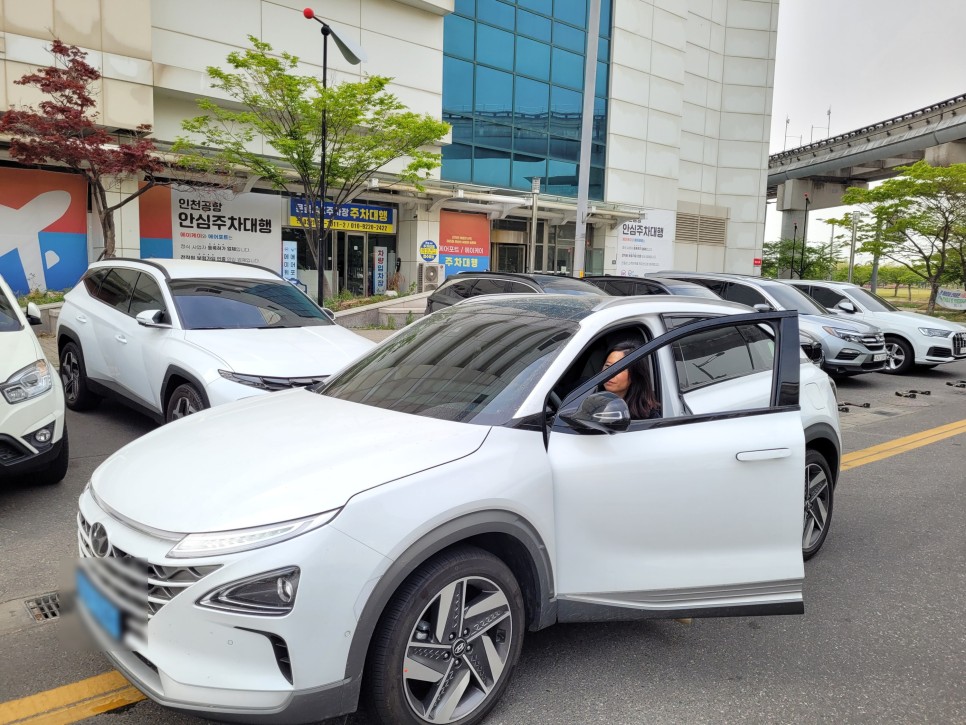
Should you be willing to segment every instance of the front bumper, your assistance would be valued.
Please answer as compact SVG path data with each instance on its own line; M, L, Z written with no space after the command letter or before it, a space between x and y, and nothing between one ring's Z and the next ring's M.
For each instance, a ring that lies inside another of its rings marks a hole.
M65 428L65 409L62 388L59 380L54 380L51 390L33 399L12 405L0 398L0 479L17 476L41 470L51 465L60 452ZM45 445L33 440L32 433L51 424L54 426L52 439Z
M279 544L225 556L175 560L166 556L176 540L159 532L142 531L107 513L88 490L79 499L78 543L82 559L80 568L94 589L120 611L120 640L109 634L93 598L78 589L77 610L88 631L110 659L143 693L163 706L218 720L259 723L305 723L355 711L360 682L346 678L347 658L367 582L386 567L384 558L327 525ZM302 571L294 607L288 615L272 617L208 609L196 604L202 596L227 583L295 564ZM118 583L118 560L142 567L148 580L142 591ZM110 554L103 558L92 558L90 530L94 523L101 523L110 543Z

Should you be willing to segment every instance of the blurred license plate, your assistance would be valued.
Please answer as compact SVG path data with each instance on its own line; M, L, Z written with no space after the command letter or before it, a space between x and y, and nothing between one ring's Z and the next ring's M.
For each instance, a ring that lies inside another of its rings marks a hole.
M83 603L88 612L109 635L118 641L121 636L121 611L102 594L96 588L82 571L78 570L76 575L78 600Z
M877 362L886 360L888 356L887 353L882 353L878 354L874 354L873 360Z

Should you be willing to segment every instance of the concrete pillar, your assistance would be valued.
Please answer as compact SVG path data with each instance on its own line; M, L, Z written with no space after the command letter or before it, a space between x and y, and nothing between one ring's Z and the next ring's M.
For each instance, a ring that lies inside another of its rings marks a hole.
M946 167L956 164L966 163L966 142L962 141L955 141L926 149L925 154L925 161L933 166Z
M397 254L401 262L400 272L403 278L406 292L412 284L418 282L418 263L422 261L419 255L419 244L425 240L432 240L439 244L439 212L432 212L426 208L407 205L401 205L399 211L399 220L397 238Z

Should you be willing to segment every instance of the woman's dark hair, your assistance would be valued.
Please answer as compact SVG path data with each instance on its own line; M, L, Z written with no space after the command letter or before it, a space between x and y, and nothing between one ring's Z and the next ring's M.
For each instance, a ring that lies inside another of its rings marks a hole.
M654 386L652 385L649 358L645 356L632 364L628 369L630 380L630 386L624 399L628 406L632 419L647 419L660 409L660 405L655 395ZM623 352L625 357L639 348L641 344L630 339L616 344L608 352L608 356L614 352Z

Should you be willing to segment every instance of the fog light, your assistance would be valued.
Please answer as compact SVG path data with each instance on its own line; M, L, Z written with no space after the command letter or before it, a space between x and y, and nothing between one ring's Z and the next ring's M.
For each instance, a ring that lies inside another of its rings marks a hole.
M276 583L278 596L281 601L287 604L292 602L295 597L295 589L292 580L287 577L279 577Z
M52 432L50 428L45 427L35 432L34 439L38 442L43 444L47 443L51 440L52 436Z

